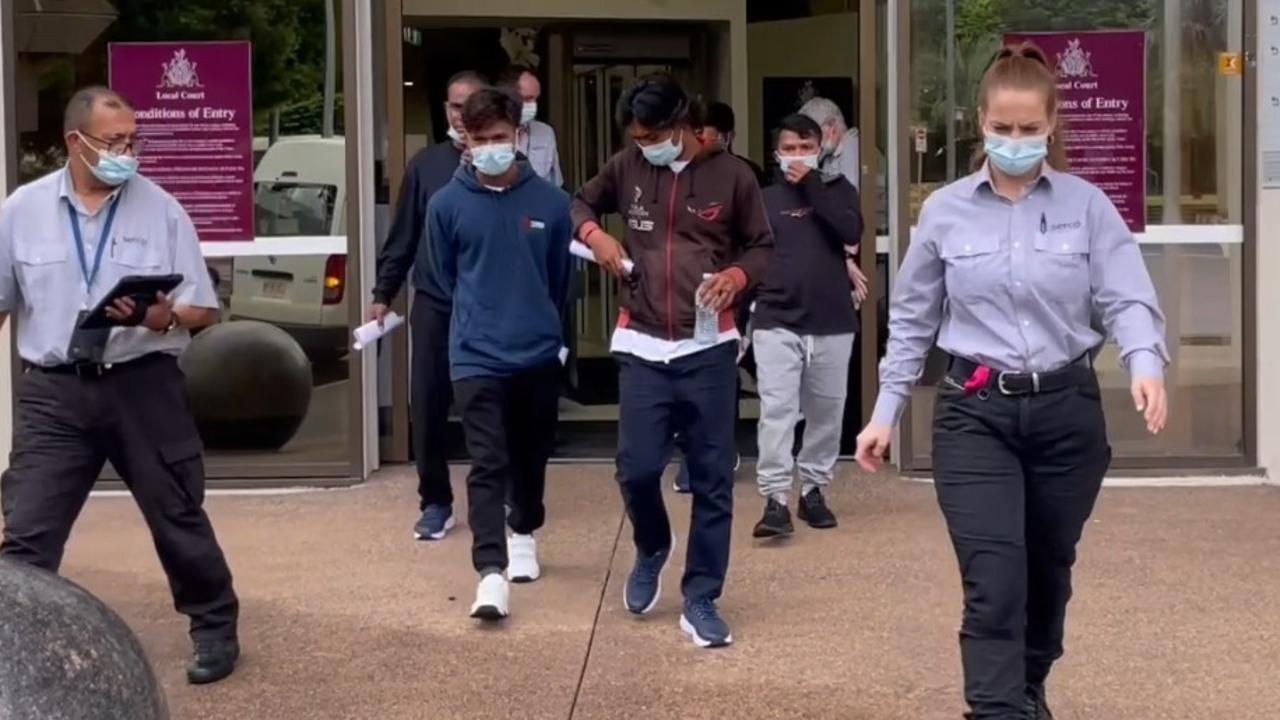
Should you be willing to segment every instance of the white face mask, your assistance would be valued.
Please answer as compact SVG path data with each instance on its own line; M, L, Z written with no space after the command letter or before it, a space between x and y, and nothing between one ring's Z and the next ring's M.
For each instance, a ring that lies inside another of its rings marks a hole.
M522 107L522 111L520 125L527 125L536 118L538 109L538 104L535 100L534 102L525 102Z
M777 154L776 158L779 164L784 170L788 169L791 165L799 163L804 165L811 169L817 169L819 165L819 155L815 154L809 155L785 155Z
M450 125L447 131L447 136L456 144L461 145L465 144L465 137L451 125Z

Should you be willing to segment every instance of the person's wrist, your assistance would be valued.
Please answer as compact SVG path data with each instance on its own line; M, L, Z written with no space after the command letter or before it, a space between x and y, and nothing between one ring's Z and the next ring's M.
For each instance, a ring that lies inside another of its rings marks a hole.
M744 270L736 266L732 266L723 272L733 283L738 292L744 291L748 284L748 278Z
M179 315L171 306L168 310L168 317L163 329L161 332L167 334L179 329L181 325L181 321Z
M1128 363L1131 377L1134 381L1143 380L1150 380L1160 382L1164 380L1165 370L1164 363L1161 357L1153 351L1143 349L1135 352L1130 357Z
M601 228L597 223L589 222L584 224L580 230L580 236L583 242L589 246L591 246L593 240L597 234L601 232Z

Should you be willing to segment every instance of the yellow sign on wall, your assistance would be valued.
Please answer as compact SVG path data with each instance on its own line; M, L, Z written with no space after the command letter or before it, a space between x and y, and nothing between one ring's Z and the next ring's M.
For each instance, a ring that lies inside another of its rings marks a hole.
M1218 69L1220 74L1226 76L1240 76L1243 72L1243 59L1241 54L1236 52L1221 52L1218 56Z

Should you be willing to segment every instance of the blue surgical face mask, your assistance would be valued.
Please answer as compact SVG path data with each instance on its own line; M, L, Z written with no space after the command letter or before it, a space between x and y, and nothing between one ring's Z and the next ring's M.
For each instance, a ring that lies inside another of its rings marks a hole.
M478 172L489 177L501 176L510 169L516 158L516 153L513 145L509 143L503 143L478 146L471 148L472 163Z
M673 142L673 137L652 145L641 145L640 148L646 160L656 167L667 167L677 160L683 152L683 140L679 143Z
M536 101L532 102L524 102L522 106L521 120L520 123L522 126L526 126L536 118L538 109L538 105Z
M991 134L986 136L984 146L987 157L994 166L1002 172L1013 177L1022 177L1037 171L1048 154L1048 135L1043 135L1030 137L1014 138Z
M137 174L139 162L135 157L128 155L118 155L94 148L99 157L96 165L91 165L82 153L80 157L95 177L103 183L114 187L122 185ZM88 145L81 133L81 141Z

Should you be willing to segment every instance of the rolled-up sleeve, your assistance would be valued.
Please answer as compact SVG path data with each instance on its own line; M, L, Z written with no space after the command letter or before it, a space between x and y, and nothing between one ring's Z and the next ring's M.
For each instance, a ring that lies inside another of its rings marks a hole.
M872 423L891 426L897 423L911 395L912 388L922 375L926 356L934 341L942 319L945 295L944 264L940 257L930 205L926 203L912 241L898 273L890 307L889 332L886 354L880 365L880 389L872 418Z
M1165 338L1165 319L1138 244L1114 205L1099 191L1090 201L1089 218L1091 232L1090 243L1090 279L1094 306L1108 333L1119 345L1123 363L1133 377L1162 378L1170 359Z
M174 244L173 269L184 276L183 282L175 292L173 299L175 305L208 309L219 309L219 304L209 271L202 254L196 229L188 214L176 202L170 212L170 226Z

